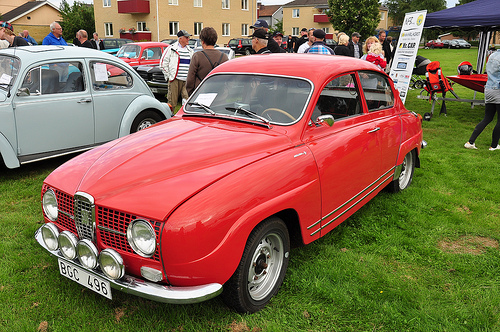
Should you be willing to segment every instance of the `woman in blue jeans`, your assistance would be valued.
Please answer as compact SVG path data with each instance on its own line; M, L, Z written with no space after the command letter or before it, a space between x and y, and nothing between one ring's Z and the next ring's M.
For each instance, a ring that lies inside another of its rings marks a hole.
M465 143L464 147L470 149L477 149L474 142L488 124L493 121L495 113L497 114L497 122L492 134L492 142L489 150L491 151L500 150L499 140L500 138L500 50L498 50L489 56L486 68L488 77L484 92L485 96L485 114L484 118L475 128L469 140Z

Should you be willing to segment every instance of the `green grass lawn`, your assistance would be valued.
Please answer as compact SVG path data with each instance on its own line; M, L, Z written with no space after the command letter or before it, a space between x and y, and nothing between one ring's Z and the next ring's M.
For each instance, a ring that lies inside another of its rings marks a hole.
M306 331L500 331L500 253L498 245L500 238L500 151L488 151L493 124L489 125L476 142L477 150L467 150L463 147L474 127L483 118L484 106L471 107L467 103L447 102L448 116L439 116L439 107L431 121L422 123L428 146L421 154L421 168L416 170L412 185L404 192L397 194L383 192L332 232L309 246L292 250L289 268L282 289L265 309L252 315L243 315L230 311L219 298L195 305L173 305L157 303L114 291L112 302L61 276L55 260L42 250L33 238L34 231L41 225L40 190L43 178L66 159L62 158L27 165L15 170L0 170L0 331ZM466 59L475 65L477 50L435 50L420 50L426 58L440 61L445 75L454 75L458 64ZM407 108L421 114L431 111L429 102L417 99L418 91L412 90L406 100ZM461 98L473 98L473 91L454 85L455 90Z

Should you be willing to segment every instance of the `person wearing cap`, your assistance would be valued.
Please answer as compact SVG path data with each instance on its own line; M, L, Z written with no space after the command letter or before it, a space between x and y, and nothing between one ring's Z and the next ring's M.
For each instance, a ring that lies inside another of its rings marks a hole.
M0 40L5 40L9 43L9 47L24 46L29 46L28 42L22 37L14 35L13 28L11 24L7 22L0 22Z
M297 51L297 53L306 53L307 49L309 49L312 45L314 42L314 36L313 34L315 30L314 28L310 28L308 32L308 39L307 43L302 43L304 44L300 45Z
M309 40L308 31L306 28L302 28L300 32L300 37L298 37L295 43L294 48L294 52L298 54L298 50L301 45L308 42Z
M67 46L67 43L62 36L62 28L59 23L58 23L54 21L50 25L51 32L43 39L42 44L43 45L60 45Z
M276 42L280 48L280 53L286 53L285 49L282 47L282 43L283 35L281 32L277 31L275 32L274 32L272 36L273 38Z
M329 47L328 47L324 41L326 34L323 29L317 29L313 31L313 42L312 46L304 53L316 54L335 55L334 51Z
M267 46L269 41L266 32L262 29L256 29L252 35L251 34L252 40L252 47L256 53L257 54L263 54L272 53L268 48Z
M287 52L289 53L293 53L294 46L296 41L296 37L291 36L293 35L288 35L287 48Z
M351 57L360 58L363 56L362 44L360 41L361 36L358 32L354 32L351 36L351 40L348 45L349 49L351 53Z
M180 95L183 100L188 99L188 94L186 88L186 82L192 56L193 56L194 52L188 44L190 35L186 30L181 30L177 33L178 41L166 48L160 60L160 67L168 83L168 88L167 99L170 106L173 110L177 105L179 97Z
M273 38L272 36L268 35L267 34L269 28L268 24L265 20L259 19L253 25L249 27L255 30L254 31L254 32L258 30L263 30L266 34L268 41L267 48L273 53L281 53L281 48Z

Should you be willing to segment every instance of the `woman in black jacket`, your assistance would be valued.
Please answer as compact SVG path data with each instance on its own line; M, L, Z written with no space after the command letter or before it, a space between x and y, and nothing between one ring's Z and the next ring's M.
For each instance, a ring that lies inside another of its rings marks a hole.
M349 37L345 34L340 34L338 44L334 49L335 55L351 56L350 51L347 45L348 45L349 41Z

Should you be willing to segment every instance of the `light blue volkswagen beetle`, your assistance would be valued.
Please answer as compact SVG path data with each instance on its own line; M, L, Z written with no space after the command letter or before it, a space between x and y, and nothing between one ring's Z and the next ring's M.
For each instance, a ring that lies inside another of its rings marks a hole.
M4 163L9 168L15 168L23 164L88 149L145 128L172 116L171 111L166 103L161 103L155 98L142 78L126 63L115 57L96 50L81 47L43 46L28 46L0 50L0 153Z

